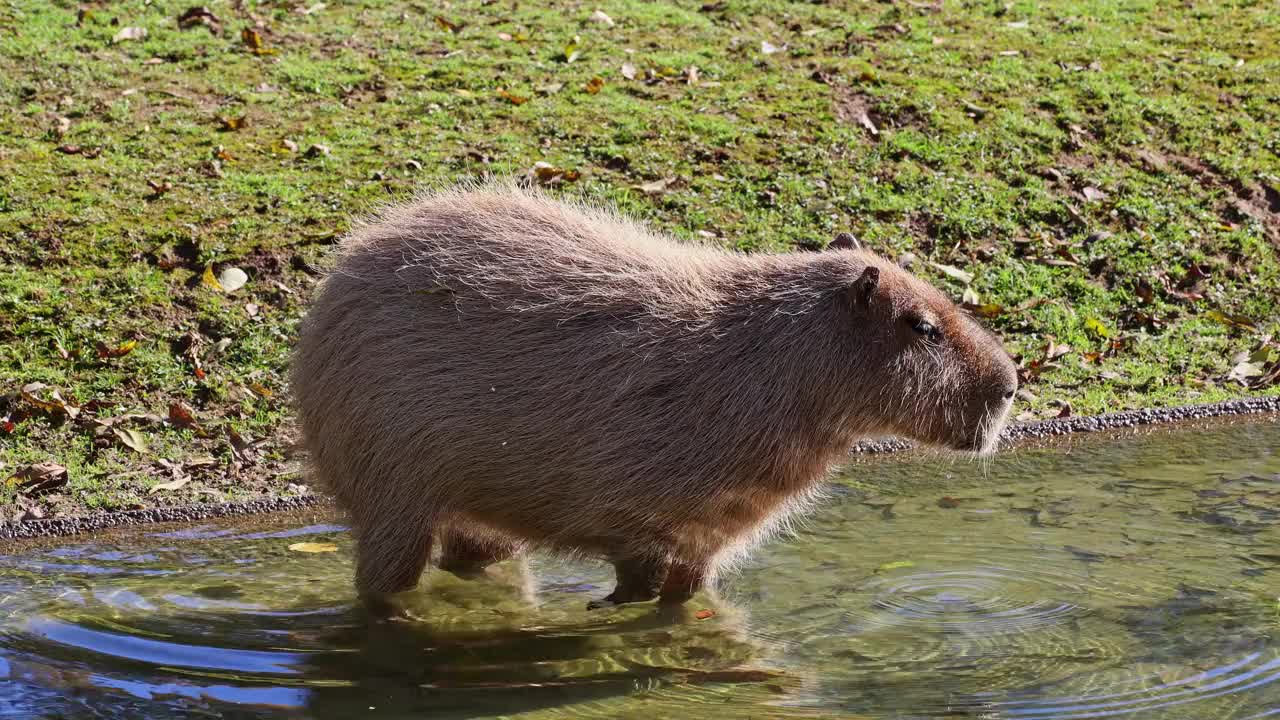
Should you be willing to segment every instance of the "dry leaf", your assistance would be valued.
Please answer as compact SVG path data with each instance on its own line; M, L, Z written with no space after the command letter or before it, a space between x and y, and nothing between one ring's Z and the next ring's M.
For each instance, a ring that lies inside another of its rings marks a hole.
M246 116L235 117L229 116L219 116L219 121L223 130L230 131L237 131L247 126L248 121Z
M961 503L960 499L950 496L944 496L938 500L937 505L942 508L947 509L953 509L959 507Z
M181 428L197 428L198 426L194 417L194 410L184 402L176 401L170 404L168 411L168 420L173 426Z
M288 549L292 551L306 553L321 553L336 552L337 548L336 544L331 543L303 542L289 545Z
M664 193L671 184L675 182L675 178L665 178L632 187L641 191L648 195L660 195Z
M259 383L255 382L249 385L250 390L261 397L265 398L269 398L273 396L273 393L270 389Z
M761 41L761 50L764 55L771 55L780 52L785 49L785 45L781 47L773 45L767 41Z
M136 347L137 341L131 340L122 343L114 348L110 347L100 341L95 344L98 357L102 359L123 357L131 352Z
M629 80L635 80L637 69L633 64L628 62L623 64L621 68L621 73L623 77Z
M604 81L600 76L595 76L585 84L584 89L588 94L597 94L604 87Z
M1086 200L1090 202L1098 202L1106 199L1110 196L1105 192L1095 187L1089 186L1083 188L1082 193Z
M980 304L980 299L978 294L972 287L966 287L962 294L962 304L976 306Z
M607 14L600 10L596 10L590 17L590 21L607 26L608 27L612 27L615 25L615 21Z
M178 26L184 30L199 25L203 25L209 29L212 34L217 35L221 33L221 22L209 8L202 6L193 6L184 11L178 18Z
M53 463L35 463L24 468L8 479L7 484L18 487L19 491L28 496L33 497L44 494L61 487L68 482L68 473L66 467Z
M930 261L929 265L951 278L959 281L967 285L972 282L974 278L973 274L950 265L941 264Z
M1097 318L1089 317L1084 320L1085 330L1092 335L1100 339L1106 339L1112 337L1113 331Z
M331 149L326 145L317 143L311 145L304 153L304 157L311 158L324 157L330 155Z
M26 384L20 390L21 397L29 404L50 415L62 414L73 420L79 415L80 409L64 400L57 389L53 389L48 400L42 398L39 394L49 386L39 382Z
M708 609L704 609L696 612L694 617L699 620L705 620L713 617L717 614L714 610Z
M256 29L250 28L245 28L241 33L242 43L252 52L257 55L265 55L274 54L274 50L267 49L261 35Z
M146 29L141 27L124 27L113 37L113 42L118 43L126 41L134 41L144 39L148 34Z
M206 267L206 268L202 275L201 284L207 287L221 292L223 289L218 280L212 271L212 265Z
M563 60L567 63L573 63L579 56L579 51L580 37L575 35L572 41L563 48Z
M998 304L986 303L988 304L964 304L963 308L973 314L982 318L989 319L997 317L1004 313L1004 307Z
M146 453L148 449L144 436L136 430L129 428L125 428L111 427L112 431L122 444L139 453Z
M511 103L518 106L528 102L529 98L513 94L504 89L498 91L499 96L505 99Z
M178 489L184 486L190 481L190 476L182 475L169 482L158 484L151 487L148 492L151 494L162 491L169 491Z
M1230 314L1215 310L1208 310L1203 314L1207 317L1229 327L1250 329L1255 328L1255 323L1249 318L1242 315Z
M434 18L436 24L443 30L456 34L460 32L464 25L462 25L452 22L440 15L436 15Z

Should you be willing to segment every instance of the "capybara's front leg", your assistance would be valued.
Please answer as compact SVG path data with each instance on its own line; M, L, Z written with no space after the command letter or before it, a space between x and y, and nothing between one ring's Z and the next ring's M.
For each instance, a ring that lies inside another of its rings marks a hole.
M356 550L356 583L359 593L367 608L378 614L389 614L396 606L390 599L391 595L414 588L427 564L432 542L430 529L416 523L383 522L359 525Z
M461 576L474 575L481 572L488 566L507 559L519 552L519 545L504 538L466 533L455 528L447 528L441 531L441 556L439 562L439 568Z
M588 603L589 610L630 603L650 601L657 597L667 577L669 561L663 557L645 556L641 557L625 557L614 561L617 583L614 591L605 598Z
M672 563L660 591L660 603L670 605L679 605L687 601L702 588L705 582L706 566L701 564L678 561Z

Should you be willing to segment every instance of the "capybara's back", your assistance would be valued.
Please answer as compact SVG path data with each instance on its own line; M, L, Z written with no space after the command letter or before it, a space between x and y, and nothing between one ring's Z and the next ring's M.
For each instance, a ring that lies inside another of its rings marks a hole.
M395 592L414 586L425 565L434 533L442 536L441 566L459 571L476 569L530 545L606 557L618 567L619 585L608 601L684 600L721 564L799 506L859 435L887 431L968 450L988 450L1003 423L1015 383L1012 365L998 344L937 291L870 253L857 251L749 256L675 242L602 210L558 202L507 185L435 193L389 211L348 236L302 328L292 382L312 469L349 515L358 540L357 583L368 594Z

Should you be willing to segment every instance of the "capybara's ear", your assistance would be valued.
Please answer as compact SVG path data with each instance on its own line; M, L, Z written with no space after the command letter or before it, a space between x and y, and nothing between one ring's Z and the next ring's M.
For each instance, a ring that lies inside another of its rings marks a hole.
M852 249L854 250L861 249L861 245L853 234L846 232L839 232L829 245L828 249Z
M847 291L849 299L855 306L864 307L869 304L878 286L880 278L880 271L876 266L868 265L858 279L854 281Z

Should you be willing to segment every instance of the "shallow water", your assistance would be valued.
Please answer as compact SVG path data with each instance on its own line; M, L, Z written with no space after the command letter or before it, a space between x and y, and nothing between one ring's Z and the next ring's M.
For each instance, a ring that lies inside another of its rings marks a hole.
M610 590L605 567L538 557L497 567L489 579L463 581L438 571L409 600L422 623L371 624L352 605L349 537L324 517L144 529L50 544L14 543L0 551L0 717L550 717L1159 718L1280 718L1280 424L1262 422L1116 439L1084 438L1057 447L1012 451L985 466L938 456L859 463L793 539L772 543L725 583L719 599L699 595L681 615L661 615L651 605L588 613L584 603ZM296 542L337 543L337 553L305 554L288 549ZM854 485L882 488L870 498Z

